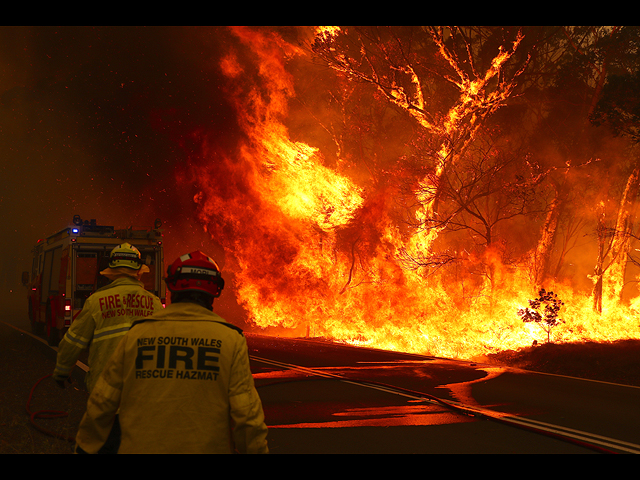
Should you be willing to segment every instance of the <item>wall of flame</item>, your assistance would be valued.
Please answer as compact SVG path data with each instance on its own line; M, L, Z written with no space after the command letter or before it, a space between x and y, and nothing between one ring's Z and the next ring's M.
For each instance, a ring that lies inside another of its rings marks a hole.
M501 294L491 294L482 285L446 284L446 277L427 277L414 270L403 268L397 254L412 241L405 228L391 212L394 197L389 192L359 185L350 171L341 171L339 161L330 166L319 147L292 138L287 123L290 103L296 94L294 77L288 69L288 59L304 57L306 52L274 35L245 28L235 28L238 44L230 49L219 64L227 79L227 93L233 100L244 135L235 152L219 152L210 144L212 161L197 167L197 194L193 197L199 208L199 218L210 235L223 246L228 258L227 268L233 273L238 298L256 330L282 335L321 336L349 343L450 357L472 358L505 349L524 347L546 336L537 325L525 324L515 313L533 296L527 275L494 262ZM592 317L590 295L575 292L568 286L556 285L567 306L566 316L572 320L554 331L554 341L612 340L639 335L638 323L633 308L607 312L607 322Z

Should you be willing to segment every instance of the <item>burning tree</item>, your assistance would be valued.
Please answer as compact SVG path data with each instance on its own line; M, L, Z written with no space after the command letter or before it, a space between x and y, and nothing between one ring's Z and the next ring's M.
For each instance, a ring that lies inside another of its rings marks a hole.
M629 262L636 262L629 254L631 247L631 239L637 236L633 233L637 212L637 202L640 191L640 156L637 152L637 148L640 143L640 92L638 87L640 78L640 61L636 52L640 46L640 33L637 28L621 27L614 27L605 42L601 41L598 50L606 52L600 55L610 72L609 76L604 76L599 86L599 96L589 112L589 118L596 125L607 125L615 135L628 138L634 146L632 150L632 159L628 169L628 178L620 200L614 236L611 245L611 270L608 294L616 301L621 300L626 267ZM602 279L600 279L600 293L602 296ZM633 52L630 54L620 54L620 52ZM605 55L610 52L618 55Z
M550 334L552 329L562 323L566 323L562 319L558 318L559 311L564 304L554 292L540 289L538 298L529 301L529 308L519 309L518 314L525 323L534 322L541 326L543 330L547 333L547 343L550 343Z
M562 94L581 91L544 83L549 71L534 54L539 77L528 71L533 44L545 44L534 32L506 27L355 27L304 32L312 48L270 29L232 27L226 54L220 63L242 132L235 149L211 149L194 177L200 218L210 234L224 246L227 271L233 274L234 291L251 324L283 334L314 334L335 340L450 357L465 357L529 345L533 336L514 312L513 301L531 288L525 264L532 252L539 254L544 274L552 252L558 252L556 230L561 234L568 217L582 231L570 231L575 239L594 223L593 207L607 191L602 181L607 167L584 162L589 143L563 133L582 129L584 120ZM547 292L552 288L573 307L592 303L579 294L574 295L568 282L547 288L522 316L550 331L559 323L558 306ZM606 321L554 334L555 341L574 341L586 332L597 338ZM580 196L580 216L570 216L571 199ZM561 251L558 266L571 246L567 240ZM591 321L586 315L572 315L576 323ZM568 155L545 155L555 147ZM587 167L578 172L567 166L578 164ZM556 58L550 46L547 58Z
M611 120L607 94L614 90L616 72L628 69L632 51L637 48L636 30L615 26L576 26L561 28L561 50L554 49L545 69L551 82L546 89L551 95L550 114L540 116L543 135L548 140L542 140L538 135L534 137L540 146L552 139L556 167L551 168L547 177L553 187L554 193L535 256L535 284L542 285L554 276L549 267L552 250L556 244L560 218L566 215L573 197L573 182L568 180L575 177L568 167L600 164L602 169L628 171L627 186L607 184L597 195L609 201L610 192L621 190L615 228L604 228L601 209L596 208L603 203L597 198L587 215L585 225L596 224L598 251L593 279L594 285L592 292L594 309L601 314L603 296L616 305L621 297L635 207L639 187L637 163L629 168L627 158L614 159L611 146L601 153L605 157L592 162L598 154L595 146L610 135L605 129L594 129L592 125L601 125ZM583 173L587 177L592 176L597 168ZM599 185L587 186L586 181L584 186L598 191ZM614 132L619 124L612 123ZM544 159L543 163L550 164L549 159ZM555 273L561 269L559 262ZM558 262L563 260L562 253Z
M451 261L452 254L433 251L434 242L443 230L456 231L464 229L483 237L485 249L491 250L497 223L525 213L529 205L523 195L528 189L520 180L504 181L505 169L514 163L494 148L489 152L470 152L470 148L489 119L503 106L513 93L528 62L528 55L515 56L525 36L518 30L501 38L481 28L447 27L350 27L342 30L337 28L322 30L315 38L312 49L327 65L347 78L373 86L378 97L385 100L416 123L416 147L412 157L417 160L409 170L414 174L407 177L408 190L414 196L409 205L408 224L413 227L413 237L398 248L399 259L411 268L421 267L427 272ZM498 207L485 208L491 202L499 202Z

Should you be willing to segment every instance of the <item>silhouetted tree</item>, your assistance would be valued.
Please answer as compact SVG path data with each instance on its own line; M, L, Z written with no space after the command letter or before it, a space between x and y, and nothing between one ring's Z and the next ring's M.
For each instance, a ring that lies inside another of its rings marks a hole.
M519 309L518 314L525 323L534 322L538 324L547 334L547 343L550 343L550 334L552 329L562 323L566 323L562 319L558 318L559 312L564 303L558 297L554 292L541 289L538 293L539 296L533 300L529 300L529 308Z

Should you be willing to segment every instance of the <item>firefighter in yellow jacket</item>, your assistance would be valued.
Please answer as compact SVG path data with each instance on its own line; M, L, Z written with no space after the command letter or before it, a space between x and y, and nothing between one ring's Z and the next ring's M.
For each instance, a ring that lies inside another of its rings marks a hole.
M149 316L163 308L159 298L146 290L139 278L150 269L143 264L139 250L128 242L115 247L110 253L109 268L100 272L113 282L97 290L87 299L82 310L59 344L56 365L52 378L62 387L69 377L71 370L76 363L82 351L90 347L88 360L89 370L85 378L86 387L91 392L106 362L123 336L129 329L134 320Z
M76 452L81 453L97 453L106 441L117 414L121 431L120 453L268 453L267 432L261 401L255 388L250 368L246 339L239 328L227 323L213 311L213 302L225 286L218 267L212 259L197 251L179 257L168 269L167 286L171 293L171 304L164 310L146 319L135 322L122 340L92 392L76 438Z

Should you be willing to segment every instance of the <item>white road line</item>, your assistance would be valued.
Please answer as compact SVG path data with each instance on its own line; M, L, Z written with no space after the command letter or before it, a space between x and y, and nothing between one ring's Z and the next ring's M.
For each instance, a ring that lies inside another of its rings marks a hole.
M515 425L519 425L536 430L574 439L590 444L631 453L640 454L640 445L635 444L603 436L543 422L493 411L489 409L465 405L458 402L441 400L419 392L411 394L391 386L376 385L372 383L352 381L345 377L312 368L299 366L253 356L249 357L256 361L284 368L300 371L313 375L328 378L334 378L344 382L407 397L426 401L442 405L447 405L472 414L479 414L503 422Z

